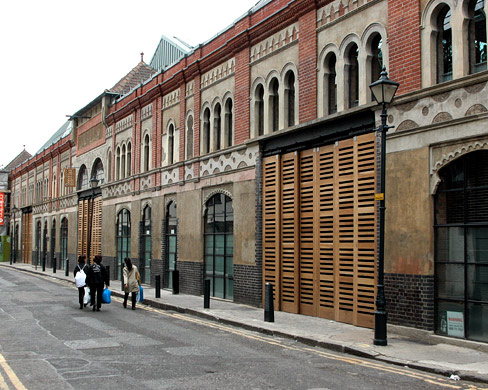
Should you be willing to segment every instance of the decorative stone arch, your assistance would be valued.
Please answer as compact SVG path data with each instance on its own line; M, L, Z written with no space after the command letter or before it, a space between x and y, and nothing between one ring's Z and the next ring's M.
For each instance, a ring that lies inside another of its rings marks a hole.
M337 72L337 68L339 59L339 49L335 44L329 43L322 49L318 57L317 70L318 70L317 83L317 92L318 116L321 117L329 115L329 98L330 78L331 70L328 66L328 62L332 55L334 55L336 59L335 71L336 83L336 87L342 84L342 72ZM336 102L337 104L337 97Z
M264 121L264 115L266 96L267 95L266 88L266 80L262 77L258 77L253 80L251 85L250 106L250 116L251 138L259 137L259 115L262 115ZM263 89L263 102L258 101L257 90L258 86L261 86ZM261 113L259 113L260 107L264 111ZM263 135L264 131L265 124L263 124Z
M78 174L76 182L76 189L79 191L87 188L87 183L83 183L84 180L83 177L85 174L86 173L87 180L89 180L88 168L87 168L85 164L81 164L81 165L78 171Z
M362 83L360 89L367 92L364 97L365 101L370 102L373 100L371 93L368 93L370 84L379 78L379 71L378 73L378 77L373 79L372 72L372 62L373 58L372 45L374 39L379 35L382 41L381 49L382 57L382 65L388 69L389 63L389 54L387 34L386 28L381 23L373 23L365 29L361 37L360 58L360 72L362 68L364 70L362 73L363 77L359 76Z
M424 88L437 84L437 37L439 32L437 23L437 19L441 10L447 5L451 10L452 31L455 31L456 22L454 16L454 12L457 1L455 0L430 0L426 6L421 16L421 48L422 50L421 57L422 87ZM456 51L455 44L453 41L453 61L455 60L454 53Z
M145 208L149 206L151 209L153 208L152 201L151 199L146 199L141 202L140 216L140 220L142 221L144 217L144 212Z
M95 177L100 180L99 184L103 183L105 179L105 174L103 162L101 158L97 157L93 162L91 169L89 178L95 178ZM103 177L98 177L100 176L99 169L101 165L101 169Z
M144 128L141 133L140 149L140 161L141 159L140 168L140 172L146 172L151 170L152 164L152 136L150 128ZM146 137L148 137L148 142L146 146Z
M296 65L291 62L287 62L283 67L281 71L280 96L282 97L280 100L280 116L283 116L284 126L282 127L289 127L288 119L287 119L290 112L290 98L288 84L288 76L293 72L294 82L294 89L293 94L294 94L292 110L293 118L292 122L294 127L298 122L299 111L298 98L299 83L298 78L298 70Z
M175 148L176 144L175 142L177 129L176 122L174 118L169 118L166 123L165 131L162 136L163 138L162 143L162 162L166 165L170 165L174 163L177 156ZM172 126L173 132L174 133L170 134L170 132ZM167 153L165 155L164 151L166 149ZM163 139L166 135L166 140Z
M167 210L167 208L173 201L177 206L177 201L175 196L174 198L172 195L165 198L164 206L164 210Z
M130 214L132 214L131 205L130 203L124 203L116 205L115 212L115 218L117 221L117 218L121 210L126 209L128 210Z
M282 92L283 84L280 73L276 70L271 70L266 78L265 91L264 98L265 96L264 109L264 128L265 134L271 133L275 130L281 130L284 126L284 119L282 109L282 98L283 94ZM277 89L275 85L276 81L278 84Z
M435 194L440 183L439 171L444 167L448 165L457 159L467 154L475 151L484 150L488 150L488 141L483 142L479 141L473 141L475 142L468 143L454 149L450 152L448 154L444 154L440 160L433 162L431 173L430 185L431 191L431 195L435 195Z
M212 147L212 126L213 108L210 103L207 101L202 104L200 112L200 153L203 154L210 153L212 150L211 145ZM208 120L208 124L206 124L205 119L205 115L207 108L209 113ZM205 145L209 144L208 151L206 151Z
M205 215L207 202L215 195L218 194L223 194L230 198L233 202L234 200L232 194L228 190L222 189L215 189L205 196L202 207L202 217L206 216Z
M356 45L358 49L358 66L357 85L358 89L357 93L358 99L358 106L364 102L360 100L363 96L366 96L366 91L364 91L364 85L360 81L364 75L364 66L361 62L362 50L361 41L358 35L354 33L350 33L344 38L339 48L340 57L338 58L337 65L338 73L342 74L341 84L338 84L338 89L343 92L338 95L338 110L345 108L350 108L350 102L352 102L351 91L352 82L351 81L352 76L351 73L352 65L347 57L353 45Z
M227 91L223 96L222 100L223 134L223 147L229 147L235 144L234 136L235 138L235 130L234 99L234 95L231 91ZM230 111L228 106L230 100Z

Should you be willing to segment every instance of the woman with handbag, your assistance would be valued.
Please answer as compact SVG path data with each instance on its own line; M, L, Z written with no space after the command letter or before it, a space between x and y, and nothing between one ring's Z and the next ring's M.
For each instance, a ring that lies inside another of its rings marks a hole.
M140 276L138 270L136 266L132 264L130 258L124 258L125 264L123 271L124 287L125 295L123 305L126 309L129 293L131 293L132 305L132 310L135 310L136 306L136 295L139 291L140 281Z
M80 306L79 309L83 309L86 304L84 304L84 300L86 283L86 272L88 269L86 265L86 256L80 255L78 258L78 263L74 269L74 273L75 283L78 289L79 295L79 302Z

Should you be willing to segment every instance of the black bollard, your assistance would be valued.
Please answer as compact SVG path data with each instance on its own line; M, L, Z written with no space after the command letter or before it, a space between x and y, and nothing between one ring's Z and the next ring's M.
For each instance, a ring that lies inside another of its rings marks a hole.
M160 298L161 292L161 279L160 275L156 275L155 278L155 298Z
M53 264L53 273L56 273L56 261L54 261Z
M173 294L179 294L179 272L178 270L174 270L173 273Z
M208 279L204 280L204 308L210 308L210 281L211 280Z
M108 265L106 266L105 266L109 281L111 280L110 270L110 266Z
M65 262L65 276L69 276L69 259L66 259ZM53 263L53 267L56 262L56 258L54 258Z
M46 260L44 256L43 255L42 264L42 271L45 272L46 266Z
M264 321L267 322L274 322L274 306L273 289L273 285L270 283L266 283L265 286L265 295L264 310L265 308L264 315Z

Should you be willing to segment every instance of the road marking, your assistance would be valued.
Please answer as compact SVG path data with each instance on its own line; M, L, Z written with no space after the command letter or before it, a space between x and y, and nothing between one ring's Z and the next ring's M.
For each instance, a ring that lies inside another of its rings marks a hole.
M262 342L282 348L297 351L305 351L332 360L340 361L354 365L360 366L383 371L416 379L435 385L447 388L456 389L484 390L488 389L487 387L477 387L470 384L452 384L449 379L440 378L431 374L418 371L413 371L413 369L407 369L392 365L393 366L384 365L379 362L359 359L352 356L345 357L340 355L304 346L292 346L284 344L282 341L273 339L267 336L250 334L243 330L232 328L226 325L198 318L190 317L180 313L172 313L145 305L140 305L141 309L181 320L198 324L241 336L250 339Z
M8 390L8 388L7 383L6 383L4 378L1 372L0 373L0 389L3 390Z
M12 384L14 385L15 389L20 390L27 390L22 383L18 378L15 373L10 367L1 353L0 355L0 365L3 369L7 375Z

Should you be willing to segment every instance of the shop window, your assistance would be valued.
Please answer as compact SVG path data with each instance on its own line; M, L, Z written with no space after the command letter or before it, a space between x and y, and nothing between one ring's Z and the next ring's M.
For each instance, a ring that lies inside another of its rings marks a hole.
M147 206L145 206L143 211L142 228L142 241L143 263L141 269L141 278L144 283L150 284L151 280L151 269L152 247L152 238L151 233L152 229L151 222L151 208L148 204Z
M176 203L172 200L167 207L166 212L166 253L167 269L165 272L165 286L168 288L173 288L173 273L177 268L177 242L178 226L177 213Z
M131 246L131 229L130 212L124 208L119 212L117 216L116 227L116 242L117 264L118 264L117 271L117 276L119 280L121 279L122 271L124 264L124 260L126 257L130 258Z

